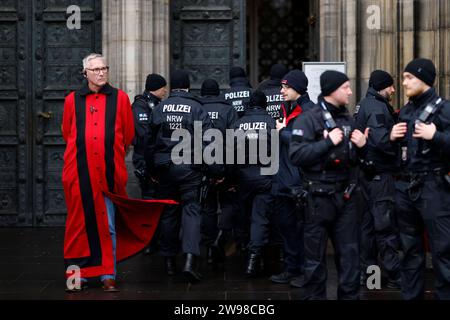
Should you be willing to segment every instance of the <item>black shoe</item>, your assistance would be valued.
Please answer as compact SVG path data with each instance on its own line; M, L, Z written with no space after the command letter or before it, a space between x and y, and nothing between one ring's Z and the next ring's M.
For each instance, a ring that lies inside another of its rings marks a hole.
M401 278L395 279L388 278L386 285L387 288L392 289L398 290L401 289Z
M214 263L216 254L215 249L213 246L209 246L207 249L207 262L208 264L212 264Z
M279 262L283 263L285 258L284 255L284 251L281 247L281 249L279 249L278 254L278 258Z
M286 271L276 275L272 275L270 278L271 281L275 283L282 284L286 284L290 283L293 279L300 276L300 274L298 273L292 273L288 271Z
M296 277L289 282L290 286L296 288L303 288L305 285L305 281L303 276L299 276L297 277Z
M198 282L202 280L202 276L196 269L197 264L196 261L197 260L196 256L190 253L186 254L186 259L185 264L183 270L183 274L188 281L188 282L193 283Z
M261 269L261 255L258 253L251 253L248 259L245 274L248 277L254 277L258 275Z
M168 276L172 276L175 275L176 271L176 262L175 257L165 257L165 269L166 273Z
M215 262L224 262L226 256L225 251L225 247L229 237L228 232L223 230L219 230L219 232L214 242L213 247L215 251L216 255L215 256Z

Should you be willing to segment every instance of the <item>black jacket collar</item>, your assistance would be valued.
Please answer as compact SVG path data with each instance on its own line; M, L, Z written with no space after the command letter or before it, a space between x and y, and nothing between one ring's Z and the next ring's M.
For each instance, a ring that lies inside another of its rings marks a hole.
M243 77L238 77L240 78L234 78L230 80L230 87L236 87L241 86L251 88L251 86L247 78Z
M159 104L161 101L162 100L158 97L149 92L145 91L144 90L143 95L147 100L150 100L157 104Z
M370 87L369 87L366 94L366 97L372 97L377 99L378 100L382 101L384 103L389 103L387 99L379 94L374 88Z
M188 92L181 90L180 91L176 90L177 91L171 91L169 98L177 98L175 97L190 99L195 101L201 104L201 101L190 92Z
M113 92L113 87L108 83L106 83L99 91L98 93L100 94L111 95ZM95 94L95 92L91 91L87 83L85 84L84 84L82 88L78 91L80 95L85 96L89 95L90 94Z
M387 107L390 113L393 114L394 112L394 110L389 101L389 100L382 96L373 88L369 87L367 92L366 94L366 98L374 98L379 101L385 104Z
M281 88L281 79L270 79L262 81L258 87L258 90L263 90L275 88L280 90Z
M430 89L418 96L410 98L410 103L416 107L420 107L436 99L437 99L438 96L436 92L434 87L431 87Z
M267 115L267 113L266 108L265 108L258 106L246 106L245 110L245 114L243 115L254 114L262 114Z
M342 115L344 114L348 114L348 111L345 105L341 106L336 106L332 104L327 102L322 95L319 95L318 100L319 107L322 109L322 108L321 104L324 103L329 112L334 116Z
M297 104L301 106L302 106L311 101L308 93L306 93L302 94L299 98L298 100L297 98Z
M201 96L203 97L199 97L200 101L204 104L211 104L215 103L230 104L226 102L222 96Z

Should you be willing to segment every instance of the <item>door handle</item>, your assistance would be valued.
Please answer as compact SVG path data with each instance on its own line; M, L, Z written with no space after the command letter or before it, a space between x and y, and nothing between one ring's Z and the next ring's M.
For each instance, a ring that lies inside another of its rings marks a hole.
M45 112L42 111L38 112L38 117L42 118L47 120L52 118L53 114L52 111L49 111Z

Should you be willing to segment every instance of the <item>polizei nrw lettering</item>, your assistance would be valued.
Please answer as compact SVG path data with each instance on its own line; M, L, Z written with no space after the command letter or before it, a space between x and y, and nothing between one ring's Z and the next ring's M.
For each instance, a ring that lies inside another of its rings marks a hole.
M268 95L267 97L266 95L267 101L267 103L276 102L283 102L284 100L282 95Z
M201 121L194 121L193 133L186 129L178 127L171 133L171 141L176 141L178 142L171 151L171 160L175 165L186 164L203 164L210 165L217 164L221 165L226 164L234 165L261 164L265 167L260 168L261 175L273 175L277 173L279 168L279 132L275 129L267 130L267 123L263 122L247 123L240 125L240 129L226 129L225 134L218 129L209 129L203 132L203 126ZM250 157L246 158L246 149L248 149Z
M208 112L209 116L211 120L215 120L219 119L219 113L217 112Z
M250 96L250 92L248 91L240 91L238 92L233 92L227 93L225 94L225 98L226 100L242 98L248 98Z
M187 105L177 104L178 105L173 104L163 105L163 111L164 113L169 112L175 112L186 113L190 113L191 111L191 106Z
M248 130L266 130L267 128L267 123L265 122L256 122L252 123L243 123L239 125L239 129L247 131Z

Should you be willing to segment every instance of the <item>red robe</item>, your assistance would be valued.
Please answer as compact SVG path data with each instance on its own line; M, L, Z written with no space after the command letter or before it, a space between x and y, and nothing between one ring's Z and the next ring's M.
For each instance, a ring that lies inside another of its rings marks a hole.
M114 266L112 246L112 240L109 233L108 220L104 198L104 192L116 205L116 258L118 262L137 253L147 245L154 233L161 213L165 204L174 204L172 201L154 201L132 200L126 197L127 170L125 164L126 150L131 143L134 136L134 122L130 102L126 93L107 84L97 93L92 93L87 86L68 95L65 100L62 127L62 134L67 144L64 156L64 165L62 178L67 206L67 214L64 244L64 256L66 268L72 264L81 267L81 277L87 278L108 274L114 274Z

